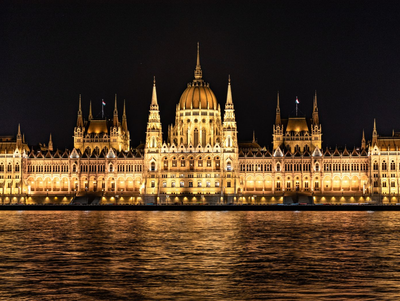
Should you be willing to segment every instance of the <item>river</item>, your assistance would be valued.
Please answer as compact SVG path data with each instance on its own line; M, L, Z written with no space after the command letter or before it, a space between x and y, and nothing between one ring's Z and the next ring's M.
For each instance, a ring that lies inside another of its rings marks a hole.
M400 214L396 212L244 212L224 211L220 212L160 211L149 212L77 211L70 212L48 211L31 212L27 211L0 212L0 300L213 300L378 300L400 300Z

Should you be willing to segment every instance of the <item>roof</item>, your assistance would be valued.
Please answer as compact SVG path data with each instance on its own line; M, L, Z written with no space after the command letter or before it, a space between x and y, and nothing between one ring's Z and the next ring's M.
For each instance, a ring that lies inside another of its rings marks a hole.
M308 124L307 126L307 121L305 117L290 117L287 122L286 131L292 132L290 131L301 132L305 132L309 131Z
M87 133L90 134L97 134L108 133L107 120L92 120L88 122L90 123L89 124L87 128Z

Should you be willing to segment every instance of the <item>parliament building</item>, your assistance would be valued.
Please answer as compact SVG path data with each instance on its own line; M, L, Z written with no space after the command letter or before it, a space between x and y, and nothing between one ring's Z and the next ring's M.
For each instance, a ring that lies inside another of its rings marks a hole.
M80 95L76 125L73 131L74 149L61 151L54 149L51 136L47 145L28 147L18 125L17 136L0 137L0 204L18 203L31 204L54 203L67 204L76 196L99 196L103 203L132 204L154 203L159 204L272 204L284 202L286 195L306 195L316 203L399 202L400 172L400 135L394 133L389 137L378 136L375 121L371 140L367 142L363 133L360 147L352 149L322 148L322 128L319 118L317 95L315 91L310 118L297 116L282 119L278 93L277 97L275 123L272 127L273 146L271 150L260 146L254 138L252 142L240 142L237 137L238 127L236 120L230 78L228 79L226 99L221 107L208 83L204 81L200 63L199 46L197 46L197 59L193 81L188 83L176 106L175 123L168 126L167 141L163 140L163 132L155 80L152 88L145 143L135 148L131 146L125 106L121 118L117 109L117 95L112 118L93 118L91 102L87 120L83 115Z

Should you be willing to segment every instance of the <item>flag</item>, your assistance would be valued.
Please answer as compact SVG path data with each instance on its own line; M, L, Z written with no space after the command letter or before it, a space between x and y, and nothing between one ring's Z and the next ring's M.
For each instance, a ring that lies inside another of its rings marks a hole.
M106 104L103 98L102 100L102 105L105 106Z
M299 101L297 95L296 98L296 104L299 104Z

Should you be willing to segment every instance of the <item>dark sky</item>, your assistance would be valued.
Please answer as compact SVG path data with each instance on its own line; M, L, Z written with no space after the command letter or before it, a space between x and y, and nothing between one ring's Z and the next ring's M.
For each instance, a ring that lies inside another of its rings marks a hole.
M273 123L275 118L276 92L280 91L282 118L294 113L296 95L300 101L300 110L311 117L313 91L318 90L318 103L323 132L324 146L359 145L363 128L370 139L373 123L373 117L377 119L378 134L390 135L393 129L400 131L400 1L231 1L142 1L51 1L2 1L0 5L0 135L15 135L19 122L29 144L47 143L50 131L57 148L72 148L72 138L78 104L78 94L82 94L84 115L88 114L89 100L93 101L93 115L100 113L102 97L107 102L106 113L112 115L114 93L118 93L120 116L124 98L127 103L128 124L133 148L144 139L152 88L153 75L156 75L158 96L164 133L175 118L175 107L188 82L192 80L195 66L196 42L200 42L201 63L204 79L209 83L223 109L226 98L227 80L230 73L240 140L251 140L254 129L260 144L271 148Z

